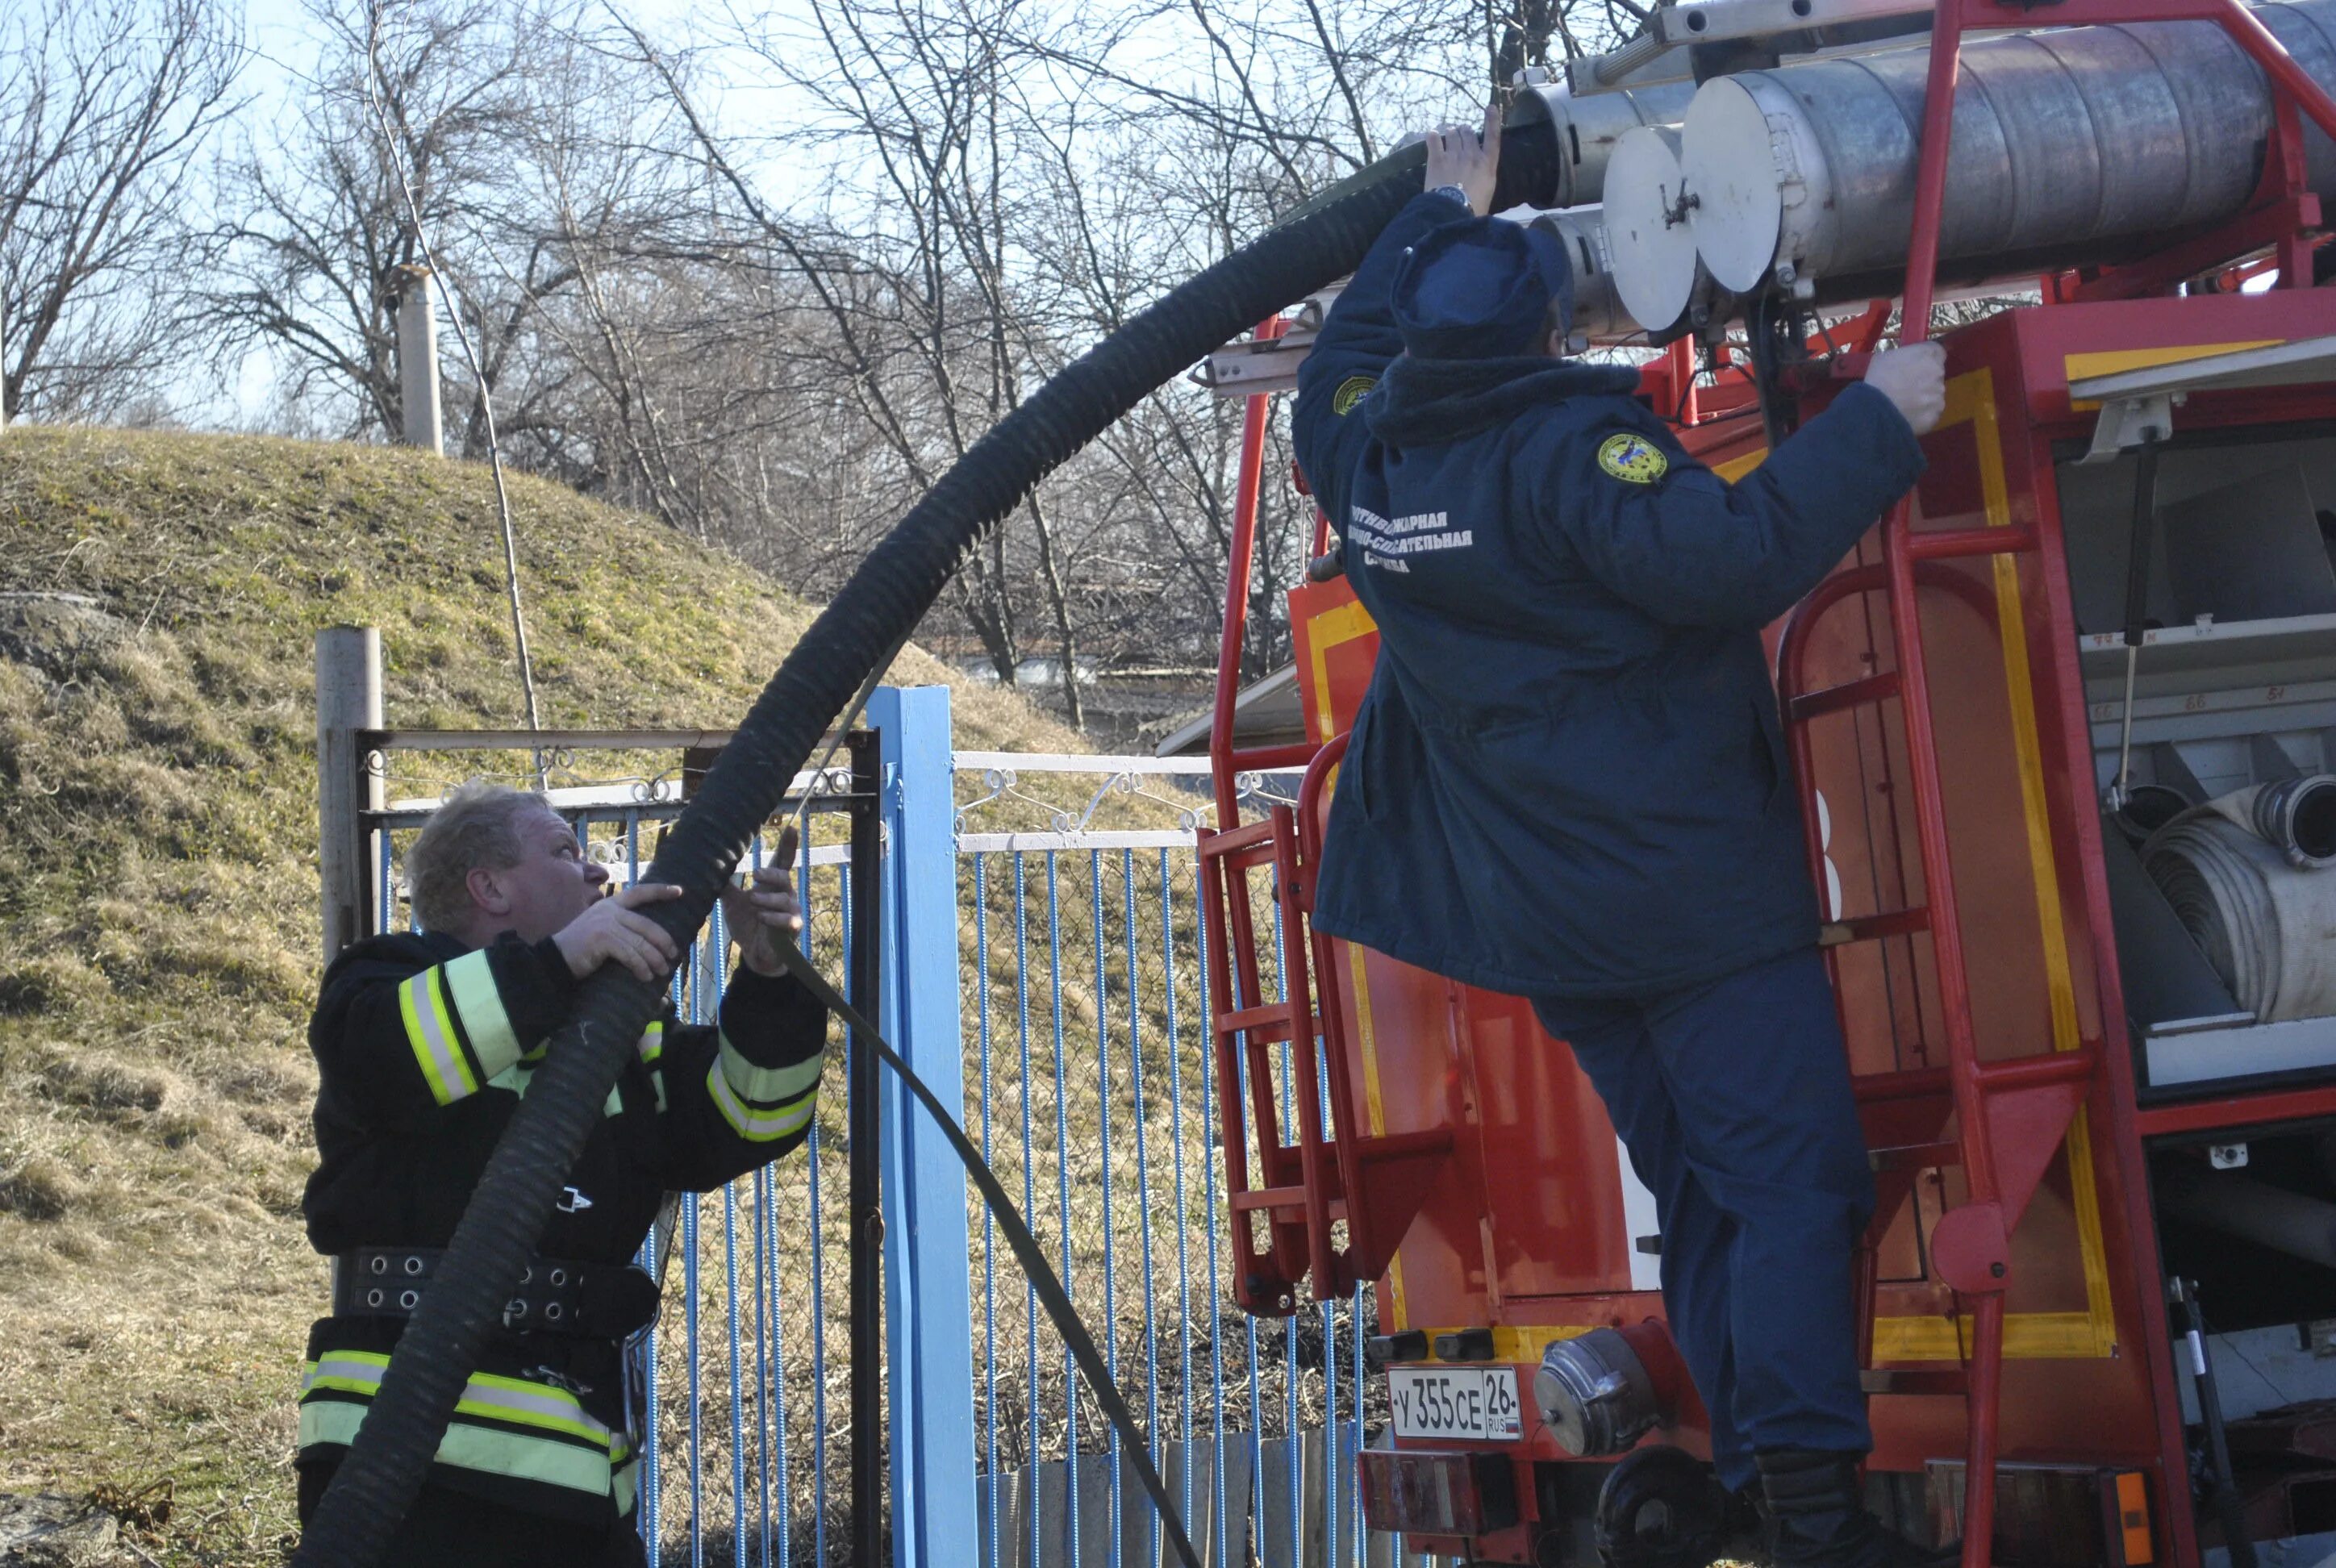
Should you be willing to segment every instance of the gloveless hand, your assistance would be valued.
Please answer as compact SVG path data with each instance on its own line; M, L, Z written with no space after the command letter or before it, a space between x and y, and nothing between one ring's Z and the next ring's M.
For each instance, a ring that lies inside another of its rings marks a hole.
M725 888L720 897L726 924L738 946L741 962L758 974L774 977L784 971L777 943L792 941L803 927L800 903L792 878L800 840L796 828L790 826L783 831L774 852L754 873L750 886Z
M679 956L679 947L664 929L638 911L644 906L680 897L682 888L670 884L638 883L594 903L552 937L576 979L584 979L608 961L620 962L639 980L652 983L669 974Z
M1497 102L1487 108L1481 129L1449 123L1427 133L1424 190L1433 190L1446 185L1458 186L1465 195L1472 211L1481 217L1490 212L1495 188L1500 150L1501 112Z

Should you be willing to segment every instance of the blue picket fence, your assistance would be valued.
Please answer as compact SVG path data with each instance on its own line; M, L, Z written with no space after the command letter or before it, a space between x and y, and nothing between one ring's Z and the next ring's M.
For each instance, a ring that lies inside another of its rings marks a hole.
M1311 1568L1428 1561L1365 1530L1353 1478L1357 1448L1385 1419L1370 1404L1363 1346L1375 1320L1369 1288L1261 1323L1231 1306L1205 949L1190 828L1206 804L1195 764L950 753L946 691L880 692L870 719L884 734L881 1025L944 1100L962 1094L968 1132L1001 1175L1103 1348L1204 1563ZM654 1419L643 1443L640 1524L659 1564L852 1568L847 1318L847 1081L839 1044L809 1144L772 1167L677 1206L674 1237L651 1236L644 1261L669 1247L666 1314L638 1350ZM1169 1561L1155 1512L953 1154L888 1080L882 1091L888 1538L893 1562L1004 1568L1147 1568ZM810 951L832 977L851 973L852 917L842 819L814 815L799 866ZM650 798L568 807L582 842L619 878L638 874L678 803ZM711 1020L721 993L726 939L717 913L673 988L685 1020ZM411 830L384 833L378 918L384 929L405 924L396 871ZM1287 1045L1273 1086L1291 1125Z

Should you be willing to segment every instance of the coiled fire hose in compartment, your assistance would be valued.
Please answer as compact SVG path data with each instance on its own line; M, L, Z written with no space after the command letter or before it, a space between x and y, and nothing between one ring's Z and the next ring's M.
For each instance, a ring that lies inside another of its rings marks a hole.
M877 544L773 676L688 806L664 836L646 880L681 886L682 897L644 910L686 947L706 918L721 886L833 719L930 609L963 556L1043 478L1159 386L1250 326L1349 273L1392 216L1420 188L1426 149L1415 143L1330 189L1281 225L1173 289L1057 374L984 435ZM607 965L584 984L573 1017L553 1038L388 1366L378 1394L298 1548L297 1564L362 1568L375 1562L419 1488L449 1418L616 1077L665 993ZM1504 132L1496 207L1550 202L1558 175L1557 141L1547 122Z
M2239 1004L2265 1024L2336 1013L2336 776L2315 774L2240 791L2187 812L2153 835L2143 850L2144 865Z

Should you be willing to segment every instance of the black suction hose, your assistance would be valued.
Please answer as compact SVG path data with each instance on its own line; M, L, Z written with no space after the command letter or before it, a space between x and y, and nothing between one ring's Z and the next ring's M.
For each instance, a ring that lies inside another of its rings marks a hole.
M1258 240L1180 285L1052 378L983 436L882 539L786 657L680 816L664 835L645 880L680 886L681 897L644 910L686 948L755 833L781 805L788 784L868 673L920 621L965 554L1043 478L1162 385L1246 328L1351 271L1394 214L1418 190L1426 151L1415 143L1332 188ZM297 1568L372 1568L419 1489L448 1421L615 1080L666 993L610 964L589 979L510 1124L385 1370L381 1388L295 1554ZM1504 131L1497 207L1548 200L1560 166L1552 128L1545 122Z

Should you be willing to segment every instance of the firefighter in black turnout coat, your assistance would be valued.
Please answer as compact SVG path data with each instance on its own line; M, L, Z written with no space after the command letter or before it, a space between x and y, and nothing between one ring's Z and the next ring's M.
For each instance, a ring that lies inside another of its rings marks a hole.
M580 981L604 963L618 962L645 981L665 978L682 955L640 910L680 890L642 883L608 897L608 872L580 853L575 833L540 797L479 783L455 792L420 834L408 859L418 930L355 943L329 966L309 1037L321 1075L315 1125L321 1160L303 1203L312 1244L334 1262L333 1310L310 1332L299 1408L299 1501L306 1523L363 1419L403 1328ZM627 1383L621 1341L654 1314L656 1281L632 1263L668 1192L706 1192L788 1152L806 1136L815 1112L827 1010L782 969L775 948L800 927L790 832L750 887L725 892L723 908L741 949L715 1026L680 1027L670 1008L641 1037L577 1164L499 1334L467 1387L416 1505L382 1559L391 1563L614 1565L643 1561L634 1525L640 1418Z

